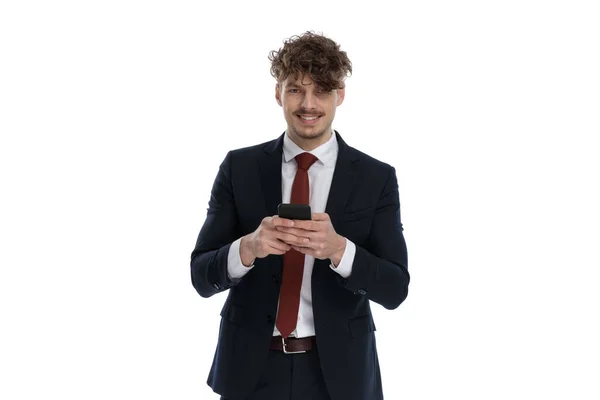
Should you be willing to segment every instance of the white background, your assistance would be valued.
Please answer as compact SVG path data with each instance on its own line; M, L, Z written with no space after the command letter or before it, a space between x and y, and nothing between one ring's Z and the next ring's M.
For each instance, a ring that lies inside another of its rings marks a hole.
M264 2L135 1L14 1L0 3L0 399L218 399L205 384L213 354L224 293L204 300L194 291L189 278L189 257L206 214L211 186L219 165L228 150L274 139L285 130L283 115L274 98L274 80L269 74L268 54L290 36L312 29L339 41L355 68L334 124L349 144L397 167L412 282L408 299L394 312L373 304L386 399L600 399L599 189L600 79L600 14L594 1L417 1L352 3L348 1Z

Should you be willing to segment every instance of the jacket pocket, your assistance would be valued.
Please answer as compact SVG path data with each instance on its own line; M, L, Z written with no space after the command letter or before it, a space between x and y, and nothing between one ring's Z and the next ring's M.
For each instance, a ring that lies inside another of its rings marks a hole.
M241 307L234 305L227 301L224 305L222 310L220 314L223 318L234 324L241 326L243 325L243 310Z
M337 220L334 225L337 233L349 239L357 245L362 246L368 237L370 233L373 220L374 208L365 208L350 213L346 212L343 214L338 216Z
M352 337L356 338L375 331L376 330L374 322L370 315L366 315L349 320L349 327Z
M374 208L370 207L369 208L359 209L361 210L345 211L339 218L340 222L344 223L347 222L353 222L362 220L372 216L374 212Z

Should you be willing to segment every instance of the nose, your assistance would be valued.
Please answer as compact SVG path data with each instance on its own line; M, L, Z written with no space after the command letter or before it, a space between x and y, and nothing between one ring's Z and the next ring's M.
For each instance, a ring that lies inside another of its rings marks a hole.
M306 91L303 97L301 105L303 109L309 110L314 109L316 105L315 98L314 94L310 91Z

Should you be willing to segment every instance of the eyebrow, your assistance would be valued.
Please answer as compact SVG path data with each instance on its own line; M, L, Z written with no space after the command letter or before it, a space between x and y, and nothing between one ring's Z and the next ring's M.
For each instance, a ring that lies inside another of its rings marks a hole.
M318 90L326 90L320 86L315 84L305 85L294 83L287 83L284 85L288 88L302 88L308 86L314 86Z

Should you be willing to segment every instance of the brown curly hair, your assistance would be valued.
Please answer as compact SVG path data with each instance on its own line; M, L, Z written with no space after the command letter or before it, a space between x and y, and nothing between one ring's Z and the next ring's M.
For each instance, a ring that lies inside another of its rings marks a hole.
M352 74L352 65L345 51L341 51L339 45L332 40L322 35L308 31L300 36L295 35L284 41L284 46L277 51L273 50L268 54L271 62L271 75L280 83L284 81L291 75L296 79L300 76L308 75L321 88L328 91L345 88L344 79Z

